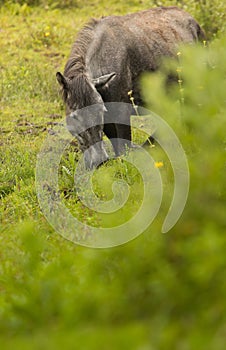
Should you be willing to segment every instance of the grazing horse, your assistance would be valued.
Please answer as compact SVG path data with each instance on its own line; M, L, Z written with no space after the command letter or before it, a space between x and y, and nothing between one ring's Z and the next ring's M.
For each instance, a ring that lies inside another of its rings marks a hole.
M73 126L70 130L77 138L81 149L85 154L85 165L90 170L109 158L102 140L104 132L111 142L116 156L124 153L126 147L131 145L131 136L130 117L132 110L128 93L132 89L135 104L143 106L139 86L139 76L146 71L150 72L155 71L160 67L162 57L176 57L177 47L179 43L192 43L204 39L205 35L199 25L191 15L176 7L159 7L123 16L114 16L104 17L98 20L93 19L80 31L72 48L71 54L65 66L64 74L56 73L57 79L62 88L63 98L66 105L66 115L74 121ZM126 107L118 109L116 104L106 109L105 102L124 102ZM95 120L94 126L84 131L84 126L89 118ZM87 107L95 104L95 112L92 108L92 114ZM117 122L119 113L121 123ZM114 124L114 115L116 120Z

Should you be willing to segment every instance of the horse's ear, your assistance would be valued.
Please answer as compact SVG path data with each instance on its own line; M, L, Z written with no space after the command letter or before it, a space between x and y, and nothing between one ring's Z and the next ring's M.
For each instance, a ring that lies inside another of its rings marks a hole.
M57 72L56 75L57 80L59 84L63 87L64 90L67 90L68 88L68 83L66 78L59 72Z
M108 74L107 74L94 79L93 78L93 83L98 90L99 87L99 89L104 87L108 87L109 85L115 77L116 75L117 74L113 72Z

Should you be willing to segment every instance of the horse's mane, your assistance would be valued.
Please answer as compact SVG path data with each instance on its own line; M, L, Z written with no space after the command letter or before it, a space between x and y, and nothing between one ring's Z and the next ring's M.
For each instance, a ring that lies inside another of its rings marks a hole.
M94 34L94 28L98 25L99 21L100 20L92 19L89 23L84 26L78 34L77 38L73 45L70 56L66 64L64 72L64 75L70 79L71 79L80 74L84 73L85 69L85 61L86 55L89 45L91 42L93 38Z

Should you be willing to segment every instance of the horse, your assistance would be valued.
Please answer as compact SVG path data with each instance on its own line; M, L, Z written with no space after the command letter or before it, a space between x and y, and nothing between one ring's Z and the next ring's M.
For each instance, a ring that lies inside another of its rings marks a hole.
M121 16L109 16L90 20L80 31L72 47L71 53L65 66L64 73L57 72L56 77L61 87L64 102L66 106L67 121L73 120L70 126L70 132L77 137L80 148L84 155L86 169L92 169L109 159L103 140L104 133L111 141L116 157L122 155L128 147L131 147L131 130L130 117L133 109L128 92L132 90L135 105L140 106L144 105L141 94L140 83L141 74L145 72L153 72L158 70L164 57L176 57L178 45L182 43L189 44L204 40L205 35L199 24L190 14L179 8L171 6L172 7L158 7ZM91 117L93 121L93 126L88 123L87 128L83 128ZM110 102L120 102L119 106L125 105L121 108ZM91 112L88 107L95 105Z

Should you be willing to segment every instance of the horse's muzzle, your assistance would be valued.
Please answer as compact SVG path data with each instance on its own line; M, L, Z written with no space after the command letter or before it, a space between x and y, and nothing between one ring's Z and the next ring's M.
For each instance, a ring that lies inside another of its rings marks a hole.
M109 160L109 157L103 145L103 142L101 141L96 144L89 147L84 153L84 159L85 167L87 170L91 170L97 168L101 165Z

